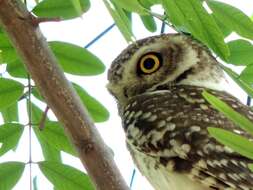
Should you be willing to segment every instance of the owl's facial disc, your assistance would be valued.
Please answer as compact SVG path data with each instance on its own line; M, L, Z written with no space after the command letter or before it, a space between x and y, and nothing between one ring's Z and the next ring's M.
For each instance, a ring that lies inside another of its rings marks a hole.
M113 62L108 74L109 83L107 87L112 94L116 97L121 104L128 101L129 98L143 93L150 92L162 89L172 85L187 85L204 86L215 89L217 84L223 76L223 74L216 61L207 49L197 42L186 36L177 34L169 34L165 35L155 36L140 40L127 47Z

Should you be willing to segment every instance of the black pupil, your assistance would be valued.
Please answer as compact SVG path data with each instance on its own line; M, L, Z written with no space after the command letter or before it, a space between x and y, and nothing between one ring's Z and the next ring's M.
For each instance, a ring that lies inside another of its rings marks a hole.
M155 60L151 58L147 58L144 62L144 67L147 69L152 69L153 68L155 64Z

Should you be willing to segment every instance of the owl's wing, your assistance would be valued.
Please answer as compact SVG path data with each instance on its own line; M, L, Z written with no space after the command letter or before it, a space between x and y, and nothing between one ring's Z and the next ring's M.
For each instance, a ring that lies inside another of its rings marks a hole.
M253 190L253 176L248 168L247 164L252 163L252 161L239 155L224 154L215 156L205 155L208 157L202 157L198 162L192 163L192 169L189 177L194 180L198 180L202 183L214 189L221 190L225 189L236 190ZM213 152L212 154L217 154L217 152ZM186 160L190 162L192 161Z
M211 126L239 132L244 136L248 138L252 138L247 132L243 131L220 113L211 107L201 96L202 88L180 87L184 90L179 89L140 95L131 100L123 113L123 125L126 131L128 143L138 151L142 152L146 155L156 159L157 163L178 173L182 173L187 175L193 180L203 184L211 189L221 190L226 189L237 190L249 190L253 189L253 176L247 166L252 161L232 151L218 142L208 134L207 127ZM237 111L242 113L252 120L253 113L236 99L230 95L224 92L210 91L214 94L232 106Z

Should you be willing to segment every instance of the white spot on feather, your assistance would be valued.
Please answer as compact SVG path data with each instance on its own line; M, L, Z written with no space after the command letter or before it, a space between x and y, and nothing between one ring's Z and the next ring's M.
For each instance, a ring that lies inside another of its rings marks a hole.
M147 120L147 121L152 122L156 120L157 119L157 115L151 115Z
M167 125L166 123L166 127L169 131L173 131L176 127L177 126L173 123L168 123Z
M143 112L140 110L136 113L135 112L134 118L137 118L142 115Z
M166 124L167 123L163 120L162 120L158 122L157 127L160 128L165 126Z
M152 115L151 112L145 112L142 116L141 118L144 119L148 118Z

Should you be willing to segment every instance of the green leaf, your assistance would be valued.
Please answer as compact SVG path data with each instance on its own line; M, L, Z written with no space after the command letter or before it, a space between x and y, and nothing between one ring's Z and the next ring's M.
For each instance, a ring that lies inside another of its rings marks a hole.
M73 6L73 0L44 0L42 1L36 5L32 11L36 16L41 17L51 18L55 18L59 17L63 19L70 19L81 16L80 15L80 12L75 9L78 7ZM90 1L88 0L79 0L79 1L81 8L81 13L87 12L90 7Z
M253 159L253 151L252 153L253 147L253 143L244 137L234 133L223 129L211 127L208 127L208 129L209 133L221 143L232 149L242 155L248 158Z
M14 121L18 122L19 121L18 112L18 106L17 102L15 103L10 106L6 108L1 110L1 113L5 123L9 123Z
M141 19L144 25L148 31L152 32L156 32L157 28L154 18L151 16L141 16Z
M154 16L148 15L140 15L140 17L143 23L147 30L149 30L151 32L155 32L157 29L156 23L153 17ZM150 7L146 5L143 7L146 7L147 10L150 10Z
M125 0L110 0L112 1L119 6L124 9L131 12L135 12L141 14L148 14L144 7L142 7L140 3L138 1L134 0L127 1Z
M80 1L81 0L70 0L75 9L79 16L83 15L82 14L82 7Z
M227 25L226 26L237 33L243 37L251 39L253 39L253 23L249 17L239 9L228 4L217 1L211 0L207 0L206 2L213 12L213 15L219 20L220 20Z
M17 59L18 56L15 49L13 47L7 35L2 31L0 31L0 43L1 41L0 46L1 54L3 62L8 63L13 60Z
M0 143L2 143L2 145L0 149L0 156L1 156L7 152L12 149L16 149L17 146L23 132L24 128L24 126L20 124L14 123L8 123L0 126Z
M41 146L42 151L44 159L44 160L48 161L61 162L61 156L60 151L55 148L53 147L55 146L51 146L48 142L44 140L45 139L41 137L41 133L38 132L38 130L34 130L34 132Z
M251 171L253 172L253 164L249 164L248 166Z
M73 146L65 134L64 131L63 127L61 126L59 122L47 121L45 124L44 128L41 130L36 126L34 127L34 131L35 129L37 135L38 135L46 142L51 146L55 148L60 151L62 150L66 152L75 156L77 155L77 154Z
M253 53L252 55L253 50L253 46L250 42L245 40L239 39L240 40L235 40L228 42L228 46L230 50L231 53L229 57L228 58L228 62L233 64L236 65L248 65L253 63Z
M106 108L95 99L86 92L83 88L78 85L74 83L72 83L74 87L81 99L83 103L86 107L92 118L95 122L102 122L106 121L109 117L109 113Z
M43 97L42 97L40 93L36 87L35 86L32 90L32 95L33 95L39 100L44 102L45 101Z
M28 74L26 73L28 73L22 61L18 58L18 59L13 60L8 63L7 66L7 71L11 76L19 78L27 78Z
M31 113L32 117L31 120L33 124L38 125L40 122L43 116L43 112L38 106L33 103L31 103L31 109L32 115ZM29 115L29 104L27 104L27 113L28 111L27 115ZM46 122L47 121L50 119L46 118Z
M220 20L216 18L218 17L214 17L212 13L212 15L213 17L218 26L222 33L223 33L224 37L226 37L232 33L232 30L225 24L227 23L225 23Z
M249 65L244 69L240 75L240 79L251 85L253 84L253 64Z
M116 5L114 5L115 7L115 9L119 15L125 25L132 34L132 13L128 11L123 9ZM134 38L133 36L132 38Z
M229 55L229 50L227 46L224 41L224 37L212 16L209 14L207 12L202 5L202 2L198 0L163 0L163 6L165 10L168 15L171 22L178 27L183 27L184 25L187 29L193 36L201 41L209 47L222 58L226 60Z
M30 115L29 111L31 111L31 116L32 116L31 120L32 124L38 126L41 121L41 120L43 116L43 112L38 106L31 102L31 109L29 103L27 103L27 115ZM48 117L46 117L46 121L49 121Z
M105 69L105 67L99 58L94 55L91 53L86 49L73 44L68 43L64 42L54 41L53 42L49 42L51 48L55 55L58 59L60 64L65 72L77 75L95 75L103 73Z
M56 189L67 190L93 190L95 189L92 184L88 176L79 170L67 165L58 163L57 162L43 161L44 162L39 162L39 167L42 172L47 178L56 188Z
M3 64L3 59L2 50L0 48L0 65Z
M33 176L33 190L38 190L37 177L36 175L34 178Z
M40 134L38 130L34 130L35 127L33 127L34 132L41 146L42 152L45 160L47 160L61 162L61 158L60 151L55 148L49 144L48 143L45 139L41 137L41 132ZM39 123L41 120L43 113L36 105L32 103L31 109L32 111L32 123L36 124L40 124ZM48 122L49 120L47 117L45 122ZM36 127L38 127L37 125Z
M18 100L22 95L24 88L24 86L20 83L14 80L9 79L5 78L0 78L0 109L4 109L18 101Z
M103 0L104 3L107 9L111 15L115 22L118 28L124 37L127 42L132 42L134 38L131 28L131 22L127 16L124 10L120 7L115 4L112 3L108 0Z
M211 94L205 91L202 94L207 101L216 109L220 112L224 114L225 116L243 129L247 131L252 134L253 134L253 123L248 119L239 113L237 112L227 104Z
M137 0L139 1L141 5L148 5L146 6L151 7L153 5L158 4L162 4L162 0Z
M7 162L3 163L0 163L0 181L1 181L0 185L0 189L3 190L11 190L16 184L20 178L23 172L25 167L25 163L19 162Z
M225 65L220 65L223 69L241 88L252 98L253 98L253 90L252 86L245 82L239 78L239 75L229 68L224 66Z
M49 161L60 162L58 163L62 162L61 160L61 156L60 151L55 148L47 143L44 139L42 139L37 133L36 135L36 131L34 131L39 142L41 146L42 151L44 159L44 160Z
M144 7L146 8L149 7L150 8L154 3L150 0L138 0L139 4Z
M154 4L162 4L162 0L148 0Z
M186 21L185 16L186 16L182 11L180 7L181 6L178 6L176 1L174 0L162 0L162 4L164 9L165 9L166 14L168 15L170 20L168 21L171 22L176 26L179 27L183 27L185 25Z

